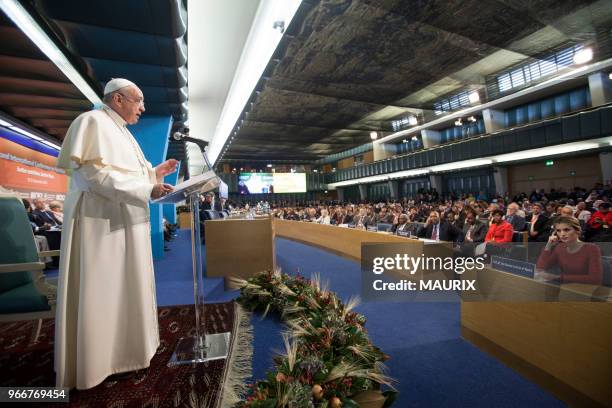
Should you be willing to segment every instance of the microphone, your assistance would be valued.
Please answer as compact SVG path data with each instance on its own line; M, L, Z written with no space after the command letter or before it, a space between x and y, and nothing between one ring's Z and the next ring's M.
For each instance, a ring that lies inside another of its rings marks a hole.
M188 133L184 133L179 131L177 131L173 133L171 137L176 141L190 142L194 143L198 145L203 152L208 144L208 142L201 139L199 139L193 138L188 135Z

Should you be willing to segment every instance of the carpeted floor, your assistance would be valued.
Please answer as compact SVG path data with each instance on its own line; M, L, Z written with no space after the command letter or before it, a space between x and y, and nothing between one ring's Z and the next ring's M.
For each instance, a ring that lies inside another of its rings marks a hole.
M547 392L464 340L460 335L460 305L458 301L439 303L428 302L416 303L371 302L360 305L357 310L368 318L366 327L373 342L392 358L387 363L391 376L398 380L399 394L396 407L522 407L562 407L563 403ZM361 292L360 264L335 255L323 250L278 237L276 243L277 264L288 274L298 271L306 277L318 271L322 278L330 281L330 288L346 299ZM255 350L260 350L268 342L280 348L278 332L274 333L274 322L255 321ZM261 353L254 353L254 376L259 379L270 365Z
M117 377L109 377L103 383L89 390L70 392L70 407L148 407L207 406L209 401L215 402L218 396L220 379L223 374L225 360L219 360L193 366L189 365L170 367L166 365L172 354L177 340L181 337L193 335L194 319L194 308L189 305L170 307L162 307L158 309L161 345L148 368ZM53 367L53 345L54 319L46 319L44 323L40 339L35 345L30 342L32 322L7 323L0 325L0 386L54 386L55 378ZM206 330L211 333L217 332L232 331L234 320L234 302L206 305Z

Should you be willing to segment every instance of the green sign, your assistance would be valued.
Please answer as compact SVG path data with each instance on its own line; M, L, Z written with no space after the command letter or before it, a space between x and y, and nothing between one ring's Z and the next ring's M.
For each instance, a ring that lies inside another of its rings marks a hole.
M547 160L545 164L547 166L552 166L554 165L554 161L552 160Z

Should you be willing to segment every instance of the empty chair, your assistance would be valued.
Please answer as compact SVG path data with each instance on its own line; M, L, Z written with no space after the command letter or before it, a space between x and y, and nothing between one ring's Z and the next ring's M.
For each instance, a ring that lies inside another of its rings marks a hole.
M33 326L32 341L35 342L39 336L43 318L52 318L55 314L56 286L46 282L42 271L46 265L38 258L49 256L59 256L59 250L38 252L31 225L28 218L21 200L15 196L8 194L0 194L0 217L3 221L0 225L0 321L38 320Z

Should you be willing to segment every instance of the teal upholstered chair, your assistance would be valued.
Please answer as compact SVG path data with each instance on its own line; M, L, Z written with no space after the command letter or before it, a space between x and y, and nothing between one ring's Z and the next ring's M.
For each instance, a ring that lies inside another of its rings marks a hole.
M33 325L32 341L36 342L40 333L43 318L49 318L54 317L55 312L56 286L46 281L42 272L46 265L38 258L49 256L59 256L59 251L50 251L38 252L31 225L21 200L13 195L0 193L0 321L37 320Z

